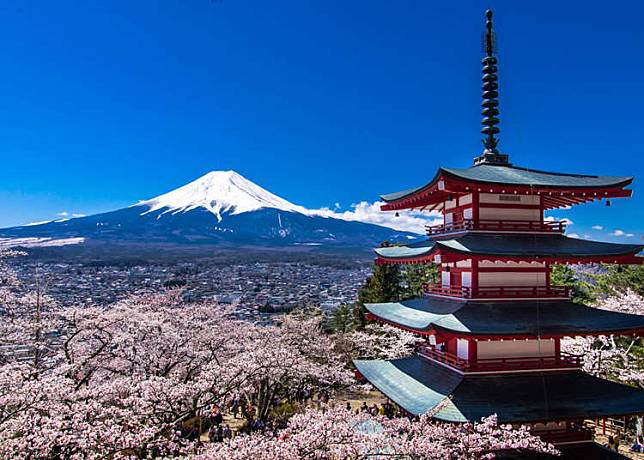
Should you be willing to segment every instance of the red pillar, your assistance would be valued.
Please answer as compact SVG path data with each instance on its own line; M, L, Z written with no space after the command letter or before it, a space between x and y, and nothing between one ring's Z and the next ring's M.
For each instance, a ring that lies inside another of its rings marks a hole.
M477 341L473 339L469 339L468 348L468 360L470 364L475 364L477 361Z
M560 337L559 339L558 337L554 339L554 350L556 361L558 361L560 360L561 352L560 341Z
M474 226L474 228L478 228L479 220L479 192L474 192L473 190L472 195L472 218Z
M545 273L546 283L546 287L550 287L551 283L551 267L550 262L545 262L545 269L546 269Z
M472 283L471 289L472 295L475 296L477 295L479 286L479 276L478 263L478 259L472 257L471 262L472 276L471 285Z

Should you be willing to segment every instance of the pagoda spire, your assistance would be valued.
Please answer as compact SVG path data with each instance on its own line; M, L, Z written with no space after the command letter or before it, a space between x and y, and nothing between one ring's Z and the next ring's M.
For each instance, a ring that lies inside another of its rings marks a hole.
M486 10L485 55L482 61L483 68L482 87L483 92L482 113L483 116L481 133L487 136L482 140L485 147L484 153L474 159L474 165L486 164L509 165L508 155L500 154L497 148L499 140L495 136L501 131L497 126L500 121L498 117L499 113L498 91L497 60L495 56L495 34L493 30L492 16L493 16L492 10Z

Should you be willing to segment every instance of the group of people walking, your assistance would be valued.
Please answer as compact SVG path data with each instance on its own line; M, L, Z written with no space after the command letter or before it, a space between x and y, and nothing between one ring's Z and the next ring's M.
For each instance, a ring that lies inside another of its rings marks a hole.
M231 439L233 435L232 429L231 429L229 424L224 424L222 409L215 405L211 410L208 418L211 425L208 431L208 437L210 442L222 442L226 439Z
M380 405L375 403L369 406L365 400L360 407L355 409L355 414L364 413L368 413L375 416L378 415L385 416L390 419L398 415L396 406L392 404L388 400L384 403ZM346 404L346 409L353 412L353 409L349 401Z

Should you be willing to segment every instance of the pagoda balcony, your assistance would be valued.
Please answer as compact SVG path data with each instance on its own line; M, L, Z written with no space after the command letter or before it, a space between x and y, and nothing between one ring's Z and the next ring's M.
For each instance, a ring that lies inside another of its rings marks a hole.
M581 368L583 364L583 357L580 355L573 355L565 353L560 353L559 356L544 356L536 357L532 356L522 357L486 358L480 358L475 361L469 361L447 352L441 351L430 345L424 345L416 348L416 350L419 355L446 365L462 372L505 372L531 370L564 369Z
M426 234L431 237L443 234L471 231L513 232L542 233L564 234L566 227L566 221L526 221L504 220L479 220L465 219L457 222L438 224L439 225L426 226Z
M493 300L504 299L533 298L566 299L570 298L572 291L571 287L565 286L490 286L474 288L463 286L443 286L439 284L425 284L424 289L426 294L453 297L465 299L472 299Z

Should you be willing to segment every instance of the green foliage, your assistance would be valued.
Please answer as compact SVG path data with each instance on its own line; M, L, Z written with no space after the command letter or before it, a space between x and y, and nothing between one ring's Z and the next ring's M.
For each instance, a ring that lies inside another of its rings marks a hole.
M283 400L275 407L271 411L271 417L280 428L285 427L288 421L291 417L297 413L303 412L302 406L294 402Z
M379 303L396 301L400 299L401 291L400 282L401 278L400 267L397 265L374 265L372 276L368 277L364 285L359 292L357 304L354 308L354 325L358 328L363 328L366 324L364 303Z
M335 332L339 332L343 333L351 331L354 327L354 317L353 308L347 304L343 304L334 312L331 318L330 322L330 326L331 330Z
M437 265L431 264L412 264L405 266L401 273L401 291L400 296L402 300L410 299L423 296L424 292L423 286L428 283L437 283L439 279L439 269Z
M644 296L644 265L603 265L605 273L596 276L596 284L595 288L598 293L608 295L624 294L626 290L630 290L639 295Z
M586 281L579 279L575 271L569 265L553 265L551 275L551 284L555 286L568 286L573 288L573 294L572 299L574 302L587 304L588 303L592 303L595 299L595 294L593 285Z
M585 275L586 279L580 278L570 265L553 265L551 284L570 286L574 288L573 300L582 303L595 302L598 298L623 294L629 290L644 297L644 266L640 265L635 266L629 265L603 264L602 269L603 273Z

